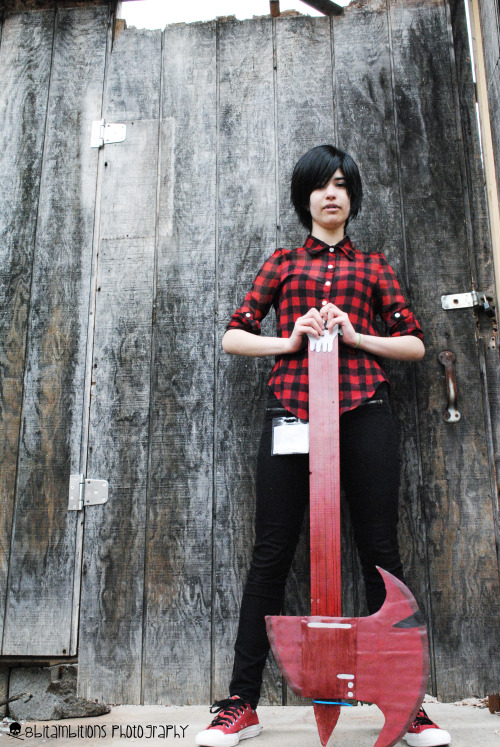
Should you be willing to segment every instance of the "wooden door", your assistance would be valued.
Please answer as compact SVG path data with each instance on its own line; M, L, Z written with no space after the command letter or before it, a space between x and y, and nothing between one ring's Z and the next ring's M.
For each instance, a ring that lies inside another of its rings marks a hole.
M255 456L271 362L225 357L219 345L227 320L246 292L260 263L278 246L300 245L304 237L288 201L289 176L296 159L312 145L334 141L352 153L361 167L367 192L362 215L352 226L352 238L362 250L383 250L398 274L426 334L427 356L419 365L388 365L402 440L401 541L408 581L429 621L432 671L429 690L445 699L485 693L499 681L493 652L498 608L498 565L495 541L497 511L490 415L497 410L495 335L490 321L475 310L443 311L440 295L471 290L493 291L493 278L465 42L463 7L440 0L368 0L347 8L343 17L230 20L168 27L163 33L128 29L111 37L103 9L62 11L55 15L29 14L44 19L56 51L63 18L93 19L94 32L67 46L73 55L90 36L101 52L91 70L103 98L102 117L128 125L126 141L93 151L64 137L74 162L92 172L92 188L68 165L66 178L45 186L53 172L51 119L64 97L49 39L44 70L37 55L12 82L15 91L36 75L50 79L45 100L24 96L41 120L30 163L40 183L21 199L34 206L24 222L13 198L11 236L27 231L29 283L19 292L26 320L9 381L16 381L16 397L4 412L14 434L4 464L11 486L5 494L14 528L4 523L2 542L13 547L1 562L7 578L5 653L24 653L26 637L40 618L25 610L50 608L57 594L43 582L48 572L67 608L67 651L76 651L75 600L80 599L78 660L80 694L110 702L197 703L226 695L241 592L251 549ZM68 516L58 497L62 529L54 532L55 492L32 489L40 460L58 476L60 497L71 469L110 481L108 505L85 510L84 519ZM347 515L343 547L344 615L365 614L364 595ZM286 612L308 611L308 549L304 541L298 551L287 594ZM444 372L436 357L445 348L455 353L461 421L451 425L441 418L446 404ZM102 115L79 72L78 106L71 108L70 133ZM294 702L271 661L264 682L264 703ZM85 242L68 233L74 204L84 216ZM59 290L68 271L79 291L71 303ZM6 19L0 49L0 61L14 57ZM14 177L23 185L21 165L29 158L17 145ZM62 653L43 632L37 652ZM40 526L46 550L33 552L33 537ZM58 411L65 428L54 431L50 418ZM77 367L66 357L71 338ZM56 261L63 256L72 267L65 271ZM49 349L51 358L41 367L40 355ZM71 395L58 396L67 380ZM16 626L25 631L14 646ZM11 116L5 102L1 121ZM22 585L26 567L35 569Z
M68 511L69 473L86 472L86 441L90 372L87 342L93 324L91 291L98 152L89 148L91 122L101 118L105 59L111 19L108 7L5 13L0 44L0 91L1 319L1 417L0 497L1 516L0 541L0 624L3 656L57 657L76 654L83 515Z

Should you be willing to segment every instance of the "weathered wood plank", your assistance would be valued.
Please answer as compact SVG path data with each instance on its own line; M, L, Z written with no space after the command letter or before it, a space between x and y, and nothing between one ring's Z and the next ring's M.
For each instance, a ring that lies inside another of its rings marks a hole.
M285 247L300 246L307 231L299 223L290 199L290 180L293 168L298 159L312 147L325 143L334 143L336 139L334 115L332 46L329 20L324 18L281 18L275 22L277 127L279 198L279 222L278 244ZM313 59L322 61L317 68L309 63Z
M399 155L395 127L389 27L386 0L373 0L364 4L348 7L344 16L336 21L334 28L334 51L336 66L336 103L339 142L360 164L364 185L364 203L360 217L349 226L350 234L358 247L367 251L383 251L398 275L406 296L410 300L411 288L406 287L406 243L401 208L399 176ZM419 470L418 427L415 411L414 369L410 364L399 364L385 360L384 366L390 380L393 408L399 424L401 465L400 512L400 547L408 584L425 613L427 607L425 565L425 530L422 524L422 509L419 493ZM367 614L363 593L354 614ZM365 50L363 55L351 54L352 48ZM357 582L363 589L362 579Z
M476 287L489 294L494 295L495 286L491 239L489 231L487 206L481 157L475 101L475 88L472 76L471 59L464 3L459 0L450 0L449 5L453 39L456 82L456 96L459 107L459 118L464 145L463 149L465 181L465 195L469 205L466 225L471 254L471 263L473 279ZM480 325L481 335L488 345L491 341L492 322L483 314L479 314L476 322Z
M446 8L440 3L393 1L390 9L399 140L401 147L401 179L408 246L409 276L415 301L427 333L427 356L418 369L418 392L425 517L428 543L428 563L434 631L433 643L438 697L452 699L464 692L482 692L499 675L493 675L495 655L493 649L492 620L498 620L498 576L490 489L488 456L484 438L485 414L477 395L481 388L474 318L469 310L449 312L440 309L440 294L461 291L470 280L461 165L463 160L456 116ZM447 348L455 353L462 420L452 426L441 419L445 404L443 371L437 362L437 354Z
M154 285L159 126L159 92L161 33L140 31L143 60L140 75L124 76L121 72L136 65L136 35L121 34L114 47L107 77L104 119L109 120L122 109L119 119L128 125L125 142L105 146L102 155L104 162L100 214L100 246L98 259L92 391L89 436L88 473L109 480L110 496L107 506L86 510L81 612L78 688L82 695L107 702L141 703L144 578L146 546L147 484L149 453L149 423L153 303Z
M91 265L97 154L89 148L90 122L100 116L108 15L107 8L58 12L50 91L40 195L29 323L28 358L24 393L22 438L18 467L17 495L10 567L7 614L4 638L4 654L55 655L69 653L75 549L76 514L67 512L69 473L79 471L83 389L89 304L89 270Z
M95 6L100 6L105 5L111 8L116 5L117 0L0 0L0 11L3 10L11 12L28 11L30 12L49 9L61 8L71 8Z
M217 139L216 52L215 23L168 27L163 36L162 122L158 243L158 263L151 430L151 463L146 572L146 608L144 650L144 701L148 703L208 703L211 694L212 522L214 438L214 333L216 278L216 143Z
M2 30L0 53L0 76L2 83L0 94L0 203L1 207L0 232L0 388L2 403L0 414L0 590L0 636L4 620L16 477L20 433L26 346L36 223L52 50L54 13L18 14L6 20Z
M480 150L476 105L475 87L472 77L471 56L464 3L459 0L451 0L449 5L454 44L454 54L461 129L464 146L464 169L466 176L466 195L469 207L466 223L474 286L495 298L495 279L491 237L489 229L488 212ZM500 474L500 370L498 364L498 351L495 331L496 321L480 310L475 315L480 348L481 367L484 377L483 393L488 424L486 437L496 469L496 475ZM496 482L493 475L492 484L492 504L497 545L500 546L500 525L498 521L498 504ZM493 115L492 128L498 125Z
M481 28L483 39L483 43L484 59L488 81L492 81L495 76L498 80L499 63L500 57L500 11L498 4L495 0L482 0L479 4L479 10L481 18ZM492 102L490 100L490 107Z
M270 18L240 22L227 21L219 24L219 102L218 185L218 314L217 345L232 313L246 293L260 264L275 249L277 202L275 187L275 150L272 25ZM228 690L242 589L248 567L253 538L255 456L262 423L266 384L272 361L243 359L222 354L217 363L216 408L218 415L216 442L218 446L214 530L214 588L213 675L213 697L224 697ZM275 668L268 669L263 690L263 702L281 703L281 680Z
M488 97L490 112L490 117L494 155L495 159L495 165L497 177L497 189L500 194L500 79L500 56L488 80Z

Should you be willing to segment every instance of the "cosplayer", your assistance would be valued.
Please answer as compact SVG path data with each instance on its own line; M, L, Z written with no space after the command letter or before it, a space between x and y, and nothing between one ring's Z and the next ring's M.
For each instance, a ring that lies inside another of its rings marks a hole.
M307 334L318 337L338 324L342 333L339 355L340 433L341 480L349 507L364 578L369 614L375 613L383 604L386 590L377 565L404 581L397 536L399 475L398 440L388 397L388 382L380 358L419 361L425 353L421 328L407 305L393 271L381 252L363 253L357 250L345 232L348 223L359 213L363 191L358 167L349 155L329 144L310 149L297 163L292 176L291 199L302 225L310 232L303 246L296 249L277 249L261 267L249 292L230 320L222 344L226 353L248 356L274 356L276 360L269 383L269 396L257 464L255 538L252 560L243 594L229 697L212 705L211 712L217 714L208 728L197 735L195 743L209 747L232 747L242 739L260 735L261 728L256 712L269 645L264 616L281 614L285 585L299 537L309 493L309 454L271 456L272 419L283 414L308 419L308 373ZM433 747L450 744L450 735L432 722L422 708L404 738L411 747ZM277 337L260 336L260 323L273 305L276 314ZM377 316L385 323L388 336L379 336Z

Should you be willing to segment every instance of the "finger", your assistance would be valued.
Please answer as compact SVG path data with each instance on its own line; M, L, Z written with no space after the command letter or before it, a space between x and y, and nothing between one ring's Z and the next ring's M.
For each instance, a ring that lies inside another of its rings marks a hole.
M312 308L308 310L308 311L304 316L304 318L313 319L317 320L317 321L320 325L322 322L322 316L319 310L315 308Z
M312 315L308 317L307 316L301 317L297 320L296 325L297 330L302 334L307 334L311 333L316 337L323 333L324 326L322 320L318 321L316 317Z
M330 302L321 307L320 314L322 318L324 318L328 316L328 315L334 308L333 304Z
M301 325L301 329L303 333L308 334L310 333L317 337L323 333L324 327L323 323L319 323L316 319L311 319Z

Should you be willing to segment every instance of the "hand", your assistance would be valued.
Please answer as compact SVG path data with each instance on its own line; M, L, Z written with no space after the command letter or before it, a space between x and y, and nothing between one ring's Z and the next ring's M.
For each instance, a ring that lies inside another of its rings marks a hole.
M285 339L286 348L285 352L286 354L298 352L303 347L304 341L304 335L311 334L316 338L323 334L325 326L322 316L317 308L311 308L302 316L298 318L295 322L294 328L290 337Z
M344 312L332 303L329 303L321 308L320 315L323 320L326 320L328 330L331 331L335 325L339 325L342 331L342 339L343 343L354 348L358 343L359 339L359 335L354 329L350 321L348 314Z

